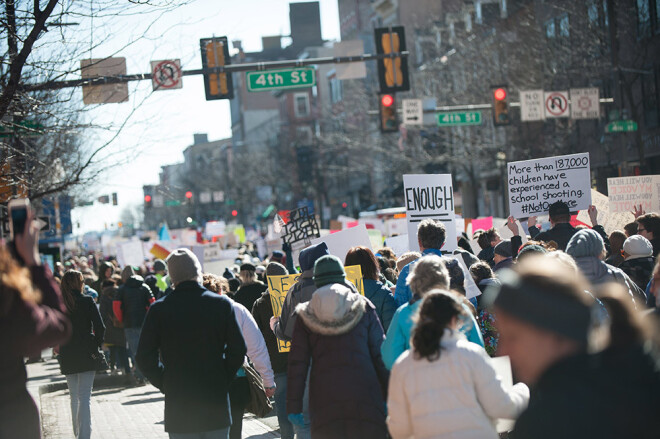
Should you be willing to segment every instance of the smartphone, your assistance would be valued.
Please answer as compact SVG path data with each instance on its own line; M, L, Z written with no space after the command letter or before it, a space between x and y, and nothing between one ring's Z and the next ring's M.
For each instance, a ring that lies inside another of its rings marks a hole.
M28 213L30 208L30 201L26 198L22 198L10 200L8 204L10 232L10 239L13 240L16 235L20 235L24 233L28 217Z

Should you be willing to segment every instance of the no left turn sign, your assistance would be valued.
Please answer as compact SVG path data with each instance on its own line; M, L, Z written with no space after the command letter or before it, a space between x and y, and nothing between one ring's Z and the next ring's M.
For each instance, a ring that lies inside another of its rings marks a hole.
M154 91L162 90L181 89L182 87L182 72L179 58L174 60L151 61L152 86Z
M570 110L568 96L569 95L567 91L557 91L553 92L545 92L545 114L546 118L565 118L570 116Z

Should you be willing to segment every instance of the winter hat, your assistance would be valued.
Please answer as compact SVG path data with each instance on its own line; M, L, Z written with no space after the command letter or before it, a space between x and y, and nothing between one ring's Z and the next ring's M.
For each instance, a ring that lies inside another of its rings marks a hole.
M167 267L165 263L162 259L155 259L154 263L153 264L153 268L155 272L164 271L168 270L167 269Z
M626 254L626 260L653 256L653 247L650 241L644 237L640 235L633 235L626 239L623 245L623 249Z
M499 255L506 258L510 258L513 256L512 245L510 240L502 240L501 242L497 244L494 248L494 254Z
M340 260L340 259L332 255L326 255L317 260L314 266L314 273L313 278L314 282L317 287L332 283L343 283L345 280L345 273L343 265Z
M325 335L339 335L348 332L358 324L366 309L366 300L346 285L338 283L331 283L318 288L314 293L310 301L300 304L296 308L296 313L313 332Z
M230 278L232 279L228 279L229 288L229 292L234 293L239 289L241 285L240 280L239 280L236 278Z
M226 267L223 273L223 277L228 280L230 279L234 279L235 277L234 273L227 267Z
M532 245L528 245L524 247L520 250L518 254L517 259L519 261L523 258L533 255L546 254L547 250L543 247L539 245L534 244Z
M603 239L601 237L598 233L591 229L582 229L573 235L567 245L565 252L574 258L587 256L598 257L602 254L604 247Z
M249 262L245 262L247 263L243 263L240 267L240 271L256 271L256 269L255 265Z
M266 276L282 276L287 275L289 274L287 269L282 264L275 262L271 262L267 265L266 270Z
M199 261L195 254L189 250L184 248L179 248L170 253L166 260L170 278L175 286L182 282L192 280L202 284L202 269Z

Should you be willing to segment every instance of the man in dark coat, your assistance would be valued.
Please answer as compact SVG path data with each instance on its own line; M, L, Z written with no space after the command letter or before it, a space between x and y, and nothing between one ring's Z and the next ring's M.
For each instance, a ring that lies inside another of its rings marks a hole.
M261 297L262 293L267 290L267 286L263 282L259 281L256 272L256 267L250 263L245 263L240 266L240 275L241 285L233 297L234 301L243 305L246 309L251 310L256 300Z
M196 437L188 434L199 433L199 437L227 437L231 423L228 392L229 386L243 362L247 349L236 319L231 301L225 297L206 290L202 285L202 269L197 257L187 249L176 249L167 258L169 274L175 288L173 292L152 305L145 320L137 355L138 364L150 382L165 394L165 429L173 439L179 434L186 434L186 438Z
M568 205L562 201L558 201L550 205L549 210L549 217L552 227L549 231L542 232L535 226L536 222L536 217L530 217L528 220L529 232L532 239L539 241L548 242L553 241L557 243L558 249L564 251L571 238L578 230L570 224L571 216Z

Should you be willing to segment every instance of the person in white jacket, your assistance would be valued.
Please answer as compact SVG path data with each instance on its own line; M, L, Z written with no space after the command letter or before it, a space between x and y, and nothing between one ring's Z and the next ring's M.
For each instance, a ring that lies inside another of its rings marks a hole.
M498 438L494 423L497 418L515 419L527 406L529 399L529 388L521 382L506 390L491 363L488 355L482 347L467 340L456 328L463 309L461 305L449 292L434 289L423 298L412 335L412 347L400 356L393 366L389 382L387 423L392 438L442 438L481 439Z
M268 352L266 344L262 334L250 311L237 302L233 302L235 316L247 347L247 356L263 380L266 394L269 398L274 395L276 386ZM231 409L232 423L230 430L230 439L241 439L242 427L242 420L245 409L250 400L250 390L243 368L240 368L236 378L230 386L229 393ZM225 278L209 274L204 274L204 287L219 294L225 294L228 290L228 283Z

